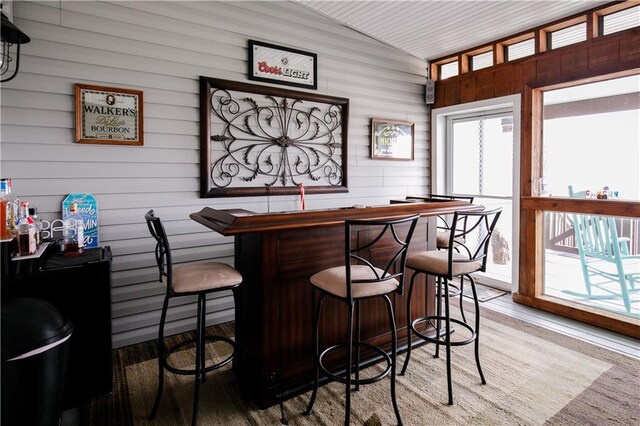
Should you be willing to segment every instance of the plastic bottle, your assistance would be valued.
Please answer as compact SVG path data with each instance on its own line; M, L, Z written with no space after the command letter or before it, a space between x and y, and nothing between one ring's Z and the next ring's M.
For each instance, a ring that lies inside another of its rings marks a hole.
M78 256L83 253L84 243L84 226L82 217L77 213L77 204L72 202L69 208L70 214L64 221L63 229L64 247L64 256Z
M29 215L29 202L24 201L20 205L19 217L17 226L18 236L18 255L25 256L35 254L37 250L36 237L36 227L34 221Z

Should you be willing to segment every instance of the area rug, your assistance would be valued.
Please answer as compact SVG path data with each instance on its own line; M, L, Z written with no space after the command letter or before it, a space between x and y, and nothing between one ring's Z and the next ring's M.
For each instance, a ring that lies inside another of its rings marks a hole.
M447 396L445 357L433 358L433 345L422 346L414 351L406 376L397 378L398 405L405 425L534 425L551 424L574 425L623 425L640 424L640 361L521 321L484 308L482 312L481 358L487 384L481 385L476 368L472 346L455 347L452 351L454 406L446 406ZM155 396L157 381L157 360L150 359L128 365L120 356L122 379L119 392L123 394L124 409L114 409L123 417L115 420L115 424L152 425L190 425L193 389L193 378L166 374L165 391L156 421L148 422L147 417ZM208 375L207 383L201 387L199 425L280 425L280 413L277 406L262 411L243 397L234 374L229 367ZM285 411L291 425L334 425L343 423L344 409L344 386L337 383L331 383L320 388L312 416L302 416L310 393L285 401ZM389 381L384 381L361 387L360 391L353 394L351 423L355 425L391 425L396 423L389 395ZM98 417L109 411L108 404L119 404L112 401L101 408L99 404L91 410L91 424L114 424L114 419L102 421ZM174 361L185 364L192 362L186 352L180 352Z
M499 290L491 287L476 283L476 289L479 302L485 302L501 296L508 293L505 291ZM463 292L463 296L469 299L473 299L473 295L471 286L469 282L465 281Z

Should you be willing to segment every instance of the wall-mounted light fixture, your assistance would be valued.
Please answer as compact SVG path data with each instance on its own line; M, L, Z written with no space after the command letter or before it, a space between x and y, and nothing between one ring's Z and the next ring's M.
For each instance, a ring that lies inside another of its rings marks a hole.
M0 74L2 83L12 80L17 74L19 69L20 49L20 45L30 42L30 38L13 24L5 15L4 13L0 13L1 17L1 37L2 49L0 59ZM12 62L15 62L14 66L10 66Z

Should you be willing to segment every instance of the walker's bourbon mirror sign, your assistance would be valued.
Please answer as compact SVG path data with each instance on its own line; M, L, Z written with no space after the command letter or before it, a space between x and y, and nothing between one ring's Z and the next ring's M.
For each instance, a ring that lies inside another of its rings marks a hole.
M312 53L261 42L249 40L249 64L248 79L253 80L281 84L306 88L317 89L317 55Z
M371 133L372 137L371 156L374 159L407 160L414 160L414 123L394 120L388 120L377 118L371 118Z
M76 143L86 143L124 145L143 145L143 92L135 90L76 84Z

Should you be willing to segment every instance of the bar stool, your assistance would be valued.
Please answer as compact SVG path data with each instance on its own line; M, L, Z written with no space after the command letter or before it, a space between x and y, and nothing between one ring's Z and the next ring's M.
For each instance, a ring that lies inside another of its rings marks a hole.
M475 282L471 274L475 272L486 272L486 267L488 246L494 229L502 210L502 208L478 212L454 212L447 250L430 250L410 256L407 260L407 267L414 270L409 287L407 302L407 314L408 346L405 361L400 376L405 374L411 355L413 334L425 341L436 344L435 358L439 358L439 350L441 343L446 347L447 361L448 404L453 405L453 398L451 374L451 347L475 343L475 360L482 384L487 384L480 365L479 350L480 311ZM411 298L416 276L421 273L437 276L436 294L437 302L437 314L411 320ZM466 319L460 320L450 317L449 301L451 281L455 277L466 277L471 284L475 309L475 322L473 326L467 323ZM458 325L470 333L470 338L451 341L451 323ZM417 330L417 323L429 322L435 329L435 337L428 336L423 332ZM442 301L444 297L445 316L442 315ZM441 322L445 322L445 329L441 334ZM465 240L464 246L455 242ZM445 292L443 298L441 292Z
M436 246L440 250L447 250L449 247L453 215L438 215L437 220ZM462 318L466 323L466 319L463 306L464 276L460 276L460 285L449 283L449 296L454 297L459 296L459 307ZM474 200L473 196L446 195L438 194L431 194L431 199L439 199L445 201L465 201L472 204ZM464 236L454 239L455 250L459 252L460 246L465 244ZM439 294L442 296L444 292L440 289ZM466 228L466 220L462 225Z
M206 336L205 328L206 312L206 297L208 293L231 290L237 304L237 296L236 291L242 281L242 276L232 267L224 263L214 262L192 263L173 267L170 247L167 236L160 218L155 215L153 209L144 214L150 233L156 241L155 255L159 271L159 281L165 285L166 290L159 327L157 343L159 367L159 379L157 395L149 419L155 418L162 397L164 378L164 369L176 374L195 376L195 382L192 417L192 425L197 424L200 384L205 381L205 374L228 364L233 358L235 347L233 340L223 336ZM169 300L175 297L190 296L197 295L197 316L196 337L167 348L164 341L164 329ZM205 366L205 345L206 341L221 341L231 345L233 350L229 356L222 360L209 366ZM195 342L195 369L180 369L169 364L168 357L173 353Z
M377 382L390 375L391 379L391 398L398 425L402 423L396 399L395 388L397 343L396 326L392 303L388 296L393 293L403 294L404 284L404 274L407 252L419 215L413 215L408 217L385 220L345 220L345 265L326 269L313 275L310 279L312 286L320 295L315 308L314 333L316 372L313 391L305 415L310 415L317 395L320 376L320 370L331 379L345 384L346 400L345 425L350 424L351 384L356 392L361 385ZM360 323L361 301L380 296L387 304L391 336L391 356L379 347L360 340ZM327 348L320 354L319 341L319 327L322 307L326 296L332 297L346 304L348 309L347 331L347 341ZM360 379L360 351L362 347L374 352L386 361L386 367L383 372L374 377ZM345 374L330 372L323 362L323 357L342 348L346 349ZM355 350L355 378L352 377L354 346ZM355 312L355 342L353 337Z
M447 250L449 247L449 243L451 232L451 224L453 215L437 215L436 247L440 250ZM407 196L406 199L446 201L465 201L472 204L474 200L474 196L449 195L437 194L432 194L428 196ZM459 296L459 306L462 319L466 322L463 304L464 276L460 276L460 285L449 283L449 296L454 297ZM464 235L461 238L454 241L456 252L460 250L460 245L464 245ZM441 288L439 293L442 297L444 293ZM466 226L465 222L462 226Z

